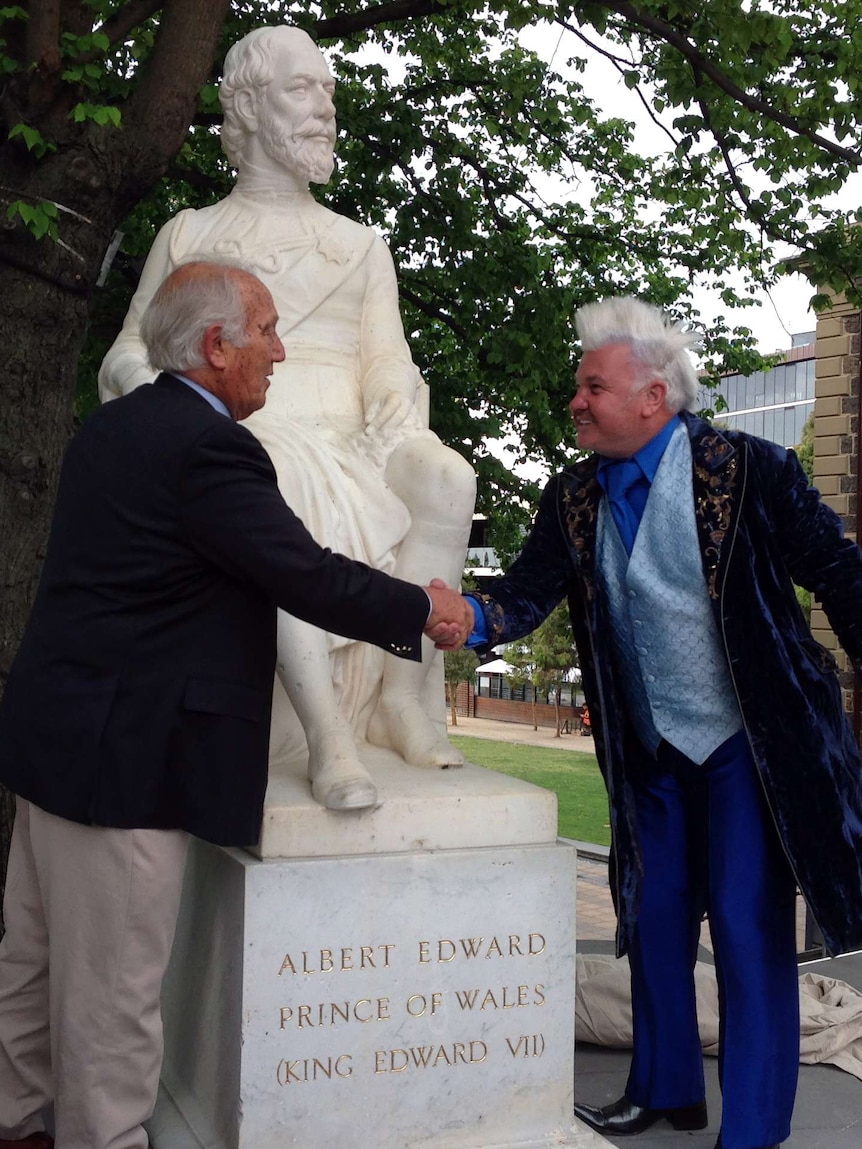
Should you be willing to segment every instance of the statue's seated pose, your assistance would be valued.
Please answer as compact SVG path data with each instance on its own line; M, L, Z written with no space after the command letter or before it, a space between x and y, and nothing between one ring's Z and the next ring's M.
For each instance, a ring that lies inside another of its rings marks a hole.
M158 285L175 266L193 259L230 258L240 261L266 284L275 299L286 357L275 369L265 407L246 422L271 455L285 499L322 543L408 580L425 583L433 573L456 586L461 576L475 496L475 478L471 467L427 429L426 388L410 356L401 325L394 267L386 244L374 231L318 205L310 193L309 182L326 183L332 171L335 130L332 77L321 53L304 31L285 26L254 30L228 52L220 95L224 111L223 146L239 173L234 191L213 207L180 212L158 234L122 330L99 372L102 399L109 399L153 378L138 331L140 316ZM376 805L377 791L356 750L363 740L395 750L411 765L437 767L461 764L462 758L446 739L443 696L439 673L425 687L433 652L429 643L422 662L408 664L368 646L328 635L279 612L278 675L290 704L276 686L270 763L296 759L308 749L308 773L316 800L334 810Z

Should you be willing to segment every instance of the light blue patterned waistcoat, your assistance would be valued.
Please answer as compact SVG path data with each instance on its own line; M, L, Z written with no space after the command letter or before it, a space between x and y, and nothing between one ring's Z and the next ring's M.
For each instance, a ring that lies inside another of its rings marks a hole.
M623 684L631 719L642 744L654 754L662 737L698 765L743 726L721 642L708 597L699 551L692 490L692 462L690 440L683 425L674 432L658 466L630 558L624 547L605 498L601 500L597 528L597 563L601 588L609 603L614 658Z

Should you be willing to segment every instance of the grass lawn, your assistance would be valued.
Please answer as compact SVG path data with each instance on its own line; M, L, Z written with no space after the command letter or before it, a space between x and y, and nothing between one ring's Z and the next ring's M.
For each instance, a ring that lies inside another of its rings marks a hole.
M561 836L604 845L610 845L610 836L606 790L594 756L576 751L567 752L458 735L449 730L450 741L462 751L471 763L519 778L556 792L558 799L558 823Z

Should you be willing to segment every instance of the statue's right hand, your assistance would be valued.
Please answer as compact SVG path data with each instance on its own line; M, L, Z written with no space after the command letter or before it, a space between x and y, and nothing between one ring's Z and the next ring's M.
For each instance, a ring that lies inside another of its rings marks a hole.
M366 414L366 426L375 430L400 427L407 421L411 414L413 409L412 405L402 393L396 390L391 390L371 404Z

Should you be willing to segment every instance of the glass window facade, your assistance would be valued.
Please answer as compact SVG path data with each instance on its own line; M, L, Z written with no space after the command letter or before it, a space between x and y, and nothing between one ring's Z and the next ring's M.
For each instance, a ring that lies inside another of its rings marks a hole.
M724 377L716 390L703 388L700 398L701 405L715 410L717 393L723 396L727 409L716 412L715 421L721 426L744 431L773 441L783 446L794 446L801 441L803 425L813 410L815 373L814 346L810 344L811 357L781 364L765 372L758 372L750 376L732 375Z

